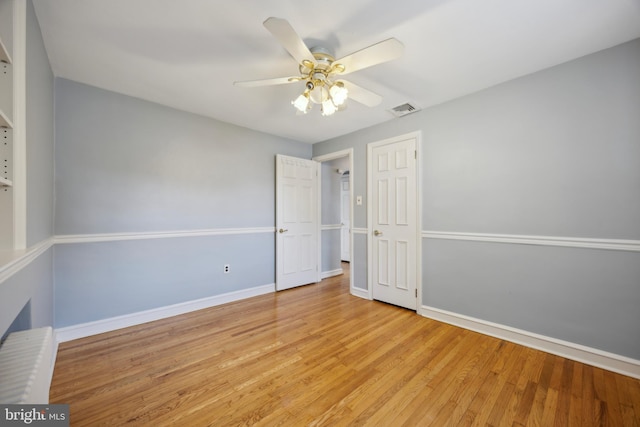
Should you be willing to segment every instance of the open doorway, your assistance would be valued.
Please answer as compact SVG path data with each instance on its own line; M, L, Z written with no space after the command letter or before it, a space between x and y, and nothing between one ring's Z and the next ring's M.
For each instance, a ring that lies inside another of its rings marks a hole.
M314 157L313 160L320 162L320 198L319 203L320 231L319 248L321 272L321 278L330 277L343 274L343 262L352 262L352 235L351 231L353 199L351 190L353 186L353 158L352 149L341 151L320 156ZM349 286L353 287L353 282L351 277Z

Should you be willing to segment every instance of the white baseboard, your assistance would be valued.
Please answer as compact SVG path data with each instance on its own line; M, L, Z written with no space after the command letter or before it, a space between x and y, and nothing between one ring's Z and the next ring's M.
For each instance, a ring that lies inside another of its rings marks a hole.
M633 359L593 348L545 336L499 324L423 305L418 312L422 316L498 338L543 351L614 372L640 379L640 360Z
M270 293L275 292L275 284L269 284L251 288L176 304L101 320L59 328L55 329L55 335L57 342L64 342L89 336L124 328L170 317L239 300Z
M371 299L367 290L365 289L358 288L354 287L351 287L351 294L353 295L364 299L371 300Z
M333 270L321 272L321 279L323 279L339 275L343 274L343 269L341 268Z

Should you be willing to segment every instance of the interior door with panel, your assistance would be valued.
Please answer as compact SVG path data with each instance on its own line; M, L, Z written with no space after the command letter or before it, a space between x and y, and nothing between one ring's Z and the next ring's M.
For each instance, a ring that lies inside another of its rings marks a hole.
M310 160L280 155L276 155L276 290L282 290L319 281L318 264L318 240L319 236L318 201L318 162Z
M416 138L412 137L404 140L376 143L370 144L369 151L370 183L371 193L370 198L371 222L371 276L372 294L374 299L415 310L417 306L417 246L418 242L417 233L418 210L417 201L417 177Z

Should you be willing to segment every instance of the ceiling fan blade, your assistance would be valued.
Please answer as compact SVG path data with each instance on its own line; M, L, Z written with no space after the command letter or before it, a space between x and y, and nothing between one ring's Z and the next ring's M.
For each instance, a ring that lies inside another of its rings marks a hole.
M234 84L235 86L246 87L256 87L265 86L286 84L296 82L301 80L301 77L297 76L290 77L283 77L277 78L256 80L244 81L235 81Z
M373 107L378 105L382 102L382 97L377 94L348 81L339 80L344 84L348 91L348 98L358 102L364 105L369 107Z
M263 24L276 38L296 61L301 65L305 60L315 64L316 62L315 58L306 45L290 24L285 19L270 17Z
M344 65L345 71L340 74L346 74L366 68L398 58L403 54L404 46L401 42L394 38L390 38L360 50L337 60L334 62Z

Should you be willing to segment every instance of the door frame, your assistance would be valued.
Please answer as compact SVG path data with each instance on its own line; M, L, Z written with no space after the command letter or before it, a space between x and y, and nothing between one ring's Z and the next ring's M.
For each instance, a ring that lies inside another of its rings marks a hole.
M349 236L351 235L351 211L353 208L351 205L351 197L352 189L351 189L349 177L345 177L343 173L340 180L340 209L341 227L340 231L341 235L341 246L340 250L341 256L341 262L345 261L351 263L351 253L350 240ZM349 213L347 218L343 218L344 206L345 202L344 195L348 195L348 199L346 203L348 204ZM345 223L348 221L347 229L348 228L347 238L344 239L344 235ZM346 240L349 245L348 250L344 251L345 240ZM346 190L343 189L345 182L349 188Z
M422 193L421 140L422 131L416 131L385 139L373 142L367 144L367 265L367 289L369 299L373 300L373 270L374 266L373 253L373 211L372 201L373 197L373 187L372 183L373 177L373 148L398 142L408 139L415 138L416 144L416 227L417 239L415 264L416 268L416 281L417 297L416 312L420 311L422 304Z
M350 220L350 229L353 230L354 210L354 196L353 185L354 167L353 148L350 148L322 155L312 157L312 160L322 163L328 161L334 160L339 158L348 157L349 161L349 170L350 202L350 210L349 214ZM318 183L319 188L318 193L317 207L318 211L318 231L319 235L318 244L318 265L321 266L322 246L321 229L321 214L322 202L321 198L322 172L322 167L318 167L319 178ZM354 268L353 243L353 232L349 232L349 242L350 246L349 250L350 262L350 291L353 295L354 285L354 278L353 274Z

